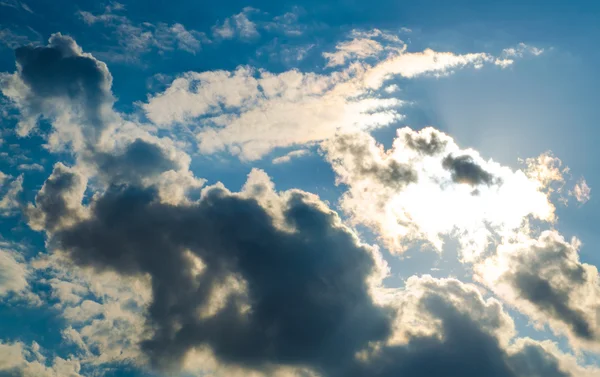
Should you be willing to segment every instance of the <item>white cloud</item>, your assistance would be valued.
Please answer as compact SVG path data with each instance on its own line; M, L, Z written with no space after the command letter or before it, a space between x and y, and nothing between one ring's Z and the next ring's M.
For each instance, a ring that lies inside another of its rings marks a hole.
M31 272L29 267L20 254L12 250L0 249L0 298L1 298L10 294L15 294L19 295L26 294L29 288L28 277L30 276Z
M23 190L23 177L24 176L20 175L7 184L0 182L0 214L4 216L12 215L19 208L20 204L19 196Z
M41 172L44 171L44 167L41 165L37 163L33 163L29 164L20 164L17 168L22 171L37 171Z
M141 105L149 119L157 125L166 128L182 123L196 133L201 153L213 153L225 150L246 160L259 159L274 148L313 143L332 138L336 133L360 130L369 130L391 124L402 117L398 109L404 102L393 98L380 98L377 93L388 79L397 76L412 78L425 74L446 75L457 69L469 66L477 68L486 63L493 63L495 58L485 53L458 55L448 52L437 52L428 49L422 52L396 52L373 65L357 62L344 69L327 74L305 73L293 70L277 74L242 66L232 72L226 71L188 72L175 79L169 88L162 92L149 97L147 102ZM375 34L382 38L387 35L380 32L362 33L357 38Z
M538 56L544 53L544 49L522 43L519 43L517 46L504 49L502 52L502 57L509 58L514 58L512 57L520 58L525 55L529 55Z
M56 356L49 362L41 352L40 347L35 341L29 346L21 342L17 342L9 343L0 341L0 374L10 376L33 377L82 377L79 373L81 367L79 361L73 358L65 359Z
M296 158L304 156L310 153L309 152L309 151L305 149L301 149L303 150L295 150L288 153L286 155L275 158L272 161L273 164L280 164L290 162L292 158Z
M405 52L406 46L397 36L375 29L371 31L354 30L350 33L353 39L336 44L336 52L324 52L323 56L327 61L326 67L333 67L343 65L352 60L362 60L372 57L377 57L385 51L400 53Z
M496 235L509 234L518 229L529 216L548 222L554 221L554 207L544 191L544 183L530 177L523 171L510 169L491 160L485 160L476 150L460 148L451 137L432 128L427 128L417 132L407 128L397 130L397 136L391 149L386 151L370 136L365 134L345 135L324 143L323 147L340 183L347 185L348 189L341 199L341 207L350 217L353 222L371 226L392 251L401 252L415 241L425 240L438 251L442 250L444 236L452 236L459 240L462 259L469 260L477 259Z
M578 202L583 204L590 200L591 196L591 189L588 185L584 178L581 178L575 185L573 189L570 193Z
M32 262L32 267L47 277L40 282L50 285L52 296L59 301L56 305L68 325L62 331L64 339L79 347L79 361L85 365L98 365L117 362L125 362L140 364L145 362L139 348L139 342L143 337L145 328L144 312L151 299L149 280L143 277L124 277L112 272L100 273L77 267L59 253L43 256Z

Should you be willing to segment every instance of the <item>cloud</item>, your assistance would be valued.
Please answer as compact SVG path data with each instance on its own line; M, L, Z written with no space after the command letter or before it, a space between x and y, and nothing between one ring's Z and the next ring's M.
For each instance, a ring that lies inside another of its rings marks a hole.
M477 259L486 249L493 237L518 230L526 219L530 217L549 222L554 221L554 207L547 196L542 182L530 177L521 170L514 171L491 160L485 160L474 150L460 148L451 137L432 128L426 128L420 131L404 128L398 130L392 148L386 151L369 135L363 133L340 136L324 143L323 147L327 160L331 163L339 183L346 185L347 189L340 200L342 209L348 214L353 222L369 226L379 235L387 247L394 252L402 252L416 241L426 241L438 251L442 250L444 236L453 236L459 241L461 256L465 261Z
M28 291L29 285L27 280L31 272L28 266L21 255L14 250L0 249L0 299L10 294L24 294Z
M309 150L303 149L299 150L297 150L289 152L285 155L275 158L272 161L273 164L279 164L286 163L290 162L292 158L296 158L304 156L310 153Z
M591 189L587 184L587 183L584 178L581 178L575 185L572 191L570 191L570 195L574 196L575 198L578 202L583 204L590 200L591 196Z
M23 190L23 174L15 178L9 183L5 185L6 177L3 173L2 175L2 181L0 181L0 215L5 216L9 216L14 214L16 210L18 210L20 206L20 201L19 197Z
M35 342L28 346L21 342L17 342L9 343L0 341L0 375L10 377L14 376L25 377L53 377L57 376L66 377L81 377L80 373L80 365L78 361L74 359L64 359L59 357L55 357L49 363L41 352L40 346Z
M199 149L203 153L208 154L226 151L245 160L258 160L274 149L314 143L333 138L337 133L366 131L392 124L403 117L398 110L405 102L395 98L382 98L379 93L388 79L395 77L413 78L424 75L442 76L450 74L455 70L467 67L478 68L485 64L493 64L493 57L486 53L456 54L449 52L437 52L429 49L422 52L409 52L392 48L402 42L386 40L392 38L387 34L374 32L355 32L355 39L378 38L383 49L391 52L386 56L379 56L372 64L362 61L358 61L338 70L323 74L290 70L278 74L245 66L232 71L187 72L175 79L165 91L149 96L148 101L141 106L149 120L161 128L168 129L174 126L184 126L197 137ZM351 56L359 54L356 50Z
M419 278L415 276L407 280L405 288L394 301L400 308L396 326L397 338L386 344L373 344L359 356L355 362L343 375L350 376L427 376L442 375L450 377L456 376L479 375L505 377L546 376L561 377L577 375L582 371L572 364L574 358L556 351L551 345L542 344L529 339L513 339L514 324L496 299L483 299L480 293L472 286L453 279L436 279L426 276ZM590 367L583 375L591 376L598 370Z
M257 9L250 7L245 7L241 12L225 19L222 24L213 26L212 31L214 37L222 39L231 39L235 38L248 39L256 38L260 35L257 29L257 25L248 18L250 14L258 12Z
M473 161L473 157L469 155L463 155L456 157L449 155L443 159L442 164L443 167L451 172L452 180L456 183L465 183L473 186L477 186L482 184L491 185L494 177Z
M537 323L548 324L558 333L567 334L574 346L597 347L600 336L600 288L598 271L595 266L580 262L578 254L580 243L576 238L569 243L555 231L545 231L536 239L522 237L514 242L505 242L499 246L496 255L484 261L476 267L477 279L485 284L499 296L529 316Z
M353 30L350 34L354 39L336 44L336 52L325 52L321 55L328 61L326 67L333 67L342 65L351 60L362 60L372 57L377 57L385 51L389 53L393 52L400 53L404 52L407 46L395 35L383 32L377 29L368 32Z
M1 44L11 49L14 49L22 45L31 44L35 43L39 41L39 35L31 29L26 33L16 32L6 28L0 30L0 44ZM31 35L35 33L37 35Z
M42 172L44 171L44 167L41 165L37 163L34 163L30 164L21 164L17 166L17 170L18 169L22 171L37 171Z
M33 14L33 12L29 6L25 3L17 0L2 0L4 1L0 1L0 6L9 7L19 10L24 10L29 13Z
M309 25L303 24L299 22L299 19L307 13L302 7L294 6L292 10L281 15L273 17L272 21L264 23L261 26L265 29L272 32L280 32L289 37L297 37L302 35L309 29Z
M189 170L190 157L180 150L171 139L156 137L140 124L124 119L112 108L115 100L111 90L112 77L106 65L83 51L72 38L58 34L52 34L48 46L40 47L27 46L16 49L18 71L0 77L0 87L20 113L18 134L23 137L37 129L39 118L49 119L52 126L46 147L53 151L71 151L75 156L79 173L85 176L96 176L100 179L99 184L117 184L125 177L130 181L137 177L140 184L156 184L162 174L171 176L170 184L162 184L160 194L164 199L174 202L184 199L186 190L199 188L205 181L195 178Z
M182 206L161 205L153 189L116 188L93 200L90 217L76 224L52 233L52 241L78 264L117 271L122 274L140 276L147 274L152 277L153 298L147 313L155 335L141 344L151 359L161 366L175 365L191 348L208 345L220 360L254 369L263 369L276 364L331 364L342 358L349 358L366 342L384 337L387 331L387 312L374 304L370 298L368 281L377 267L373 250L359 243L354 234L341 224L340 219L313 196L296 190L279 194L272 191L271 184L261 171L253 171L242 193L233 194L218 186L206 188L200 202ZM220 303L212 298L220 290L227 292ZM208 309L208 316L198 315ZM218 305L209 310L207 305Z
M520 58L527 54L535 56L538 56L544 53L544 49L522 43L519 43L517 46L504 49L502 52L502 57L509 58L513 58L515 57Z
M49 138L49 145L57 150L68 144L75 149L81 149L98 142L101 132L108 127L106 119L110 119L114 98L110 90L112 78L105 64L84 53L72 38L57 33L52 35L47 46L24 46L16 49L17 73L0 75L0 87L4 95L10 99L20 112L21 116L17 131L20 136L26 136L35 128L38 120L42 115L53 120L54 132ZM79 126L86 123L86 127Z
M109 369L115 363L124 363L141 366L146 363L139 347L139 342L142 338L145 330L144 321L144 313L151 298L150 284L147 278L129 278L108 272L100 273L74 265L61 253L42 255L31 263L40 278L39 283L48 285L53 299L59 300L55 305L65 321L65 327L61 330L65 343L76 346L76 357L83 366L100 366L107 364Z
M200 367L188 359L198 355L211 360L210 366L219 370L274 375L290 368L308 368L307 373L325 376L370 376L412 375L424 368L431 373L444 370L458 376L484 371L489 376L528 377L532 375L573 376L568 356L529 340L513 344L514 324L495 299L484 300L476 288L451 279L411 278L401 290L381 287L381 281L388 269L375 249L361 243L351 230L315 196L298 190L276 192L265 173L254 169L242 191L233 194L220 185L205 188L199 202L176 206L161 204L154 190L131 187L116 187L93 198L89 205L90 216L75 224L51 233L50 243L76 264L121 275L124 279L149 277L152 294L146 310L150 330L134 332L151 337L138 343L149 359L162 368ZM79 318L87 323L108 310L107 304L71 299L73 289L67 289L65 317L75 324ZM83 329L67 328L64 336L83 347L94 339Z
M57 163L54 168L52 173L45 182L41 189L36 196L35 202L35 206L30 204L25 212L29 219L29 224L32 229L39 230L45 230L49 232L68 226L78 221L81 217L85 216L85 211L81 204L87 184L87 178L75 169L68 167L61 163Z
M162 54L169 51L180 50L193 54L200 51L202 43L207 43L208 41L204 33L186 29L184 25L177 23L172 24L160 23L154 24L147 22L136 24L124 15L119 14L124 8L114 7L109 5L103 14L95 14L85 11L79 11L78 15L87 25L92 26L100 24L111 31L118 44L107 51L103 51L99 53L103 58L113 61L121 61L133 63L139 63L140 56L154 50Z

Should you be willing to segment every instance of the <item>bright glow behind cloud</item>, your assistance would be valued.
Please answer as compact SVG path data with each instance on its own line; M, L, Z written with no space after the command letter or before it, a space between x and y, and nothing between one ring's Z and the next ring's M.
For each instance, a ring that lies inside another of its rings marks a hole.
M494 235L504 235L519 228L528 217L550 222L554 220L554 207L544 192L542 182L529 177L521 170L512 170L493 161L484 159L473 149L461 149L452 138L432 128L428 128L418 132L405 128L399 130L391 150L385 151L377 145L372 137L365 134L355 134L352 148L341 147L340 139L325 143L324 148L340 182L347 185L348 189L341 201L342 207L355 222L371 226L381 237L389 248L400 253L414 241L421 240L429 242L436 250L441 251L444 236L454 236L459 240L463 258L471 261L482 253ZM415 172L417 179L399 186L394 182L375 179L371 174L365 174L364 166L373 167L389 165L391 161ZM476 166L493 178L488 183L467 181L456 176L460 171L451 172L444 164L444 160L449 157L467 156L473 170ZM361 153L361 159L356 159L357 153Z

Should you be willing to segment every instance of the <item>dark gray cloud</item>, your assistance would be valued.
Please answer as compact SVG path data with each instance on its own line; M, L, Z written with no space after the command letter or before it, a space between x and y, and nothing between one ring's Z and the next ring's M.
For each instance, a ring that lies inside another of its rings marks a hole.
M442 160L442 166L451 172L453 182L468 184L474 186L482 184L489 185L493 183L494 177L493 175L485 170L475 162L471 156L467 155L463 155L456 157L449 155Z
M405 133L405 143L408 147L413 149L425 155L432 156L440 153L444 151L448 143L448 140L442 140L439 136L438 132L434 131L427 134L421 133Z
M219 186L207 189L199 202L177 206L161 203L154 189L129 186L114 186L90 204L90 215L72 225L58 229L51 235L51 245L66 251L77 265L113 270L125 275L148 274L151 278L153 297L146 316L152 335L142 343L142 348L157 367L177 369L186 352L196 346L209 346L221 363L267 372L280 364L307 367L326 377L369 376L379 377L444 375L450 377L483 375L492 377L571 376L562 370L555 358L542 349L508 352L494 334L508 326L500 305L487 303L457 282L441 290L434 279L419 287L424 294L418 295L416 314L442 326L430 336L413 333L405 345L385 345L396 320L394 306L381 306L374 303L367 280L378 270L373 251L359 243L355 235L343 225L337 215L309 194L298 191L275 195L268 182L255 182L241 194L233 194ZM244 289L233 290L211 316L198 314L210 304L213 291L229 286L232 278L243 283ZM383 345L364 362L355 356L377 342ZM190 254L200 259L204 266L198 274ZM456 304L456 296L463 297L462 304ZM263 200L271 196L269 205ZM48 217L60 218L60 213Z
M519 375L530 377L568 377L574 375L562 369L558 358L547 351L539 344L533 341L525 341L519 352L509 355L508 361L514 370L518 371Z
M35 199L35 206L29 206L26 210L30 226L37 230L44 230L51 232L67 224L71 224L78 220L82 210L81 201L88 181L83 176L73 169L66 166L61 163L57 163L52 173L45 182Z
M179 168L177 161L173 160L160 145L140 139L136 139L125 147L123 151L110 153L106 152L97 152L89 156L89 162L93 163L96 167L100 176L108 182L114 183L139 183L145 178L152 177L169 170L178 170Z
M360 134L346 134L338 137L325 145L328 152L328 156L335 165L336 159L340 158L349 159L343 164L353 166L349 170L352 175L362 178L370 177L385 186L400 190L410 183L416 182L418 178L417 172L409 165L401 163L392 158L377 160L375 158L377 149L372 138L365 137Z
M508 351L501 343L495 332L508 330L513 324L507 324L501 306L492 302L486 302L480 297L468 291L467 286L456 281L450 283L430 278L423 278L422 294L415 306L416 314L421 320L430 317L432 321L439 321L439 329L433 335L412 335L406 344L386 346L375 352L372 358L367 362L355 362L342 375L354 377L368 376L387 377L397 376L418 377L438 376L451 377L477 376L496 377L530 377L535 376L562 377L571 376L563 368L556 357L532 341Z
M600 329L596 317L600 310L600 304L597 299L600 289L597 283L599 274L596 269L579 261L577 244L568 243L556 232L549 231L542 233L539 239L501 249L498 256L493 257L491 263L507 267L495 281L486 281L485 276L485 266L479 271L483 281L494 288L500 285L507 286L513 294L509 299L515 300L515 305L538 320L548 321L553 325L557 325L581 341L594 343L600 341ZM508 291L504 289L499 292Z
M14 49L18 68L18 77L29 88L26 97L20 105L23 112L35 117L47 112L47 106L53 106L57 103L47 103L57 100L68 100L69 106L75 106L74 112L79 113L86 126L82 128L89 141L95 141L106 126L104 112L111 107L114 100L110 89L112 82L112 78L105 64L97 60L89 54L84 54L81 49L72 38L58 33L52 35L47 46L24 46Z
M576 309L569 306L569 291L558 288L552 286L549 281L531 272L536 270L532 269L527 271L520 271L512 276L512 283L521 297L532 303L550 316L558 319L567 324L577 336L587 340L593 340L594 336L590 323L588 323L584 313ZM533 268L535 266L528 266Z
M337 215L314 204L302 193L293 193L284 202L283 218L286 226L294 228L293 232L276 227L273 218L254 200L232 195L218 188L211 188L198 204L187 206L171 206L158 203L155 190L115 187L94 204L91 218L53 235L53 241L65 249L78 264L113 269L125 274L149 273L152 277L153 299L147 316L156 333L142 345L158 366L176 365L187 350L194 346L209 345L221 360L253 368L263 368L270 364L292 364L328 368L349 359L370 341L382 340L389 334L390 312L375 305L370 297L366 280L376 267L370 251L357 243L355 236L339 223ZM247 286L247 294L231 294L224 308L215 315L204 320L198 317L198 309L207 304L213 288L225 283L231 275L243 280ZM190 273L191 263L186 254L188 250L198 256L207 267L200 276ZM247 313L242 310L246 302L252 307Z

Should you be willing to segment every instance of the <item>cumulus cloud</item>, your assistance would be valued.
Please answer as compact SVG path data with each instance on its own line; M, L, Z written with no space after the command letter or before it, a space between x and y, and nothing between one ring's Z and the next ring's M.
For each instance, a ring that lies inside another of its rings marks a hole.
M25 294L28 290L29 287L28 278L31 272L29 267L25 262L23 257L16 251L5 249L0 249L0 299L10 294Z
M453 279L436 279L426 276L420 278L412 277L406 283L406 287L394 301L400 308L395 327L396 337L386 344L373 344L359 355L355 363L342 375L357 376L396 376L400 375L415 376L435 375L454 376L480 375L504 377L509 376L551 376L559 377L581 375L591 376L598 371L593 368L583 368L573 365L574 357L560 353L550 344L542 344L529 339L513 338L514 324L496 299L483 299L476 288Z
M113 109L114 97L111 90L112 77L105 64L82 50L72 38L58 34L53 34L47 46L40 47L27 46L16 49L17 72L0 76L0 87L20 113L18 132L20 136L25 136L36 129L40 118L51 120L52 130L48 136L47 147L52 151L69 151L75 154L79 171L86 176L97 176L102 184L117 184L124 179L131 181L137 178L140 184L159 181L162 174L172 176L173 185L162 185L161 195L167 200L175 202L183 199L186 190L200 187L204 182L194 177L188 169L190 157L178 148L171 139L155 137L139 124L124 119Z
M91 217L52 234L52 240L78 264L114 270L126 275L148 274L152 277L153 296L148 312L154 334L142 344L144 350L158 365L169 366L179 361L191 348L209 345L219 359L251 368L265 369L272 364L330 364L342 357L351 357L362 344L386 335L388 313L370 300L368 279L376 267L372 249L360 244L352 232L343 226L337 216L313 196L297 191L276 194L262 172L254 171L243 193L233 194L218 186L206 189L198 203L175 207L159 203L154 190L134 188L115 189L96 199L91 206ZM219 289L227 292L221 301L213 302L212 297ZM209 305L218 305L203 316L199 314ZM233 289L232 285L240 284L240 289Z
M453 280L440 281L432 278L411 278L402 290L381 287L381 279L387 275L387 268L376 249L361 243L351 230L343 225L339 217L315 196L298 190L276 192L265 173L254 169L242 191L232 194L220 184L206 188L198 202L175 205L161 204L155 190L133 186L117 187L94 197L87 206L90 215L78 222L50 233L50 243L76 264L134 279L148 278L152 293L147 309L148 326L139 345L146 356L161 368L199 367L188 358L200 354L214 362L218 370L240 370L270 374L302 368L322 376L368 375L383 376L414 373L425 365L432 373L443 370L460 375L482 370L491 376L529 376L532 370L552 371L557 376L573 376L561 359L569 356L550 352L531 340L533 350L525 352L525 346L510 346L514 333L513 322L494 299L484 300L475 288ZM68 306L64 316L72 321L106 315L106 305L83 300L84 295L70 287L59 290ZM64 336L83 347L94 339L84 331L68 328Z
M12 101L21 114L17 131L20 136L27 136L36 126L39 118L43 116L53 121L54 133L49 136L49 145L55 149L63 148L68 143L75 149L81 149L88 145L97 143L103 130L107 128L107 119L111 118L112 106L114 99L110 90L112 78L105 64L83 52L73 39L59 33L52 35L47 46L28 46L20 47L15 50L17 70L14 74L4 74L0 76L0 86L2 93Z
M26 211L29 221L29 226L36 230L46 230L50 232L77 222L77 221L86 214L81 204L87 184L87 178L75 169L68 167L61 163L57 163L54 167L52 174L48 177L41 189L36 196L35 205L29 205Z
M23 190L23 174L9 181L11 182L5 183L9 180L9 176L0 172L0 215L5 216L9 216L14 214L16 210L18 210L20 206L20 195Z
M580 262L578 252L581 243L575 238L570 243L555 231L545 231L536 240L523 236L513 242L505 242L499 246L496 255L487 259L476 267L477 279L484 283L499 296L528 315L537 323L550 325L555 332L567 334L575 346L598 347L600 338L600 284L598 272L595 266Z
M490 160L484 160L476 150L460 148L451 137L432 128L426 128L420 131L405 128L397 130L397 136L391 149L386 151L367 133L342 135L323 144L323 149L337 176L338 182L348 187L341 199L341 206L354 222L370 226L393 252L402 252L415 241L424 240L441 252L444 236L453 236L459 240L463 260L473 260L483 253L494 236L517 230L529 216L551 223L554 219L554 207L543 190L544 183L530 177L520 170L515 171Z
M55 307L59 308L66 325L62 331L63 339L77 348L76 355L78 361L84 366L99 366L112 363L121 362L142 366L146 364L139 347L139 342L142 338L145 330L144 321L144 314L151 297L150 284L147 278L129 278L110 272L100 273L75 266L63 253L58 252L48 255L43 255L32 262L32 266L41 278L39 282L50 287L51 296L58 301Z
M80 365L78 361L74 359L65 359L58 357L54 357L50 362L41 352L41 347L35 341L29 346L21 342L17 342L9 343L0 341L0 375L7 376L32 377L54 377L58 376L65 377L81 377L80 373Z
M385 288L382 281L390 272L377 248L366 244L317 196L298 190L278 192L265 172L253 169L240 192L231 192L220 183L204 188L196 201L186 195L188 189L200 189L204 182L189 171L190 159L173 140L157 137L139 124L125 120L112 107L111 77L105 65L83 51L72 39L56 34L45 47L29 47L17 54L19 70L2 78L2 91L16 104L31 132L40 116L51 120L54 136L76 156L73 167L58 162L26 213L31 228L46 232L49 253L33 262L68 327L62 330L63 338L77 347L77 358L46 361L37 346L27 347L20 343L1 344L9 359L0 358L0 374L78 376L81 365L126 362L166 369L237 375L301 375L331 377L435 374L511 377L552 376L596 376L598 369L578 365L574 356L560 352L554 343L515 338L514 323L495 298L484 299L475 286L450 279L411 277L402 288ZM403 128L388 152L367 134L347 132L388 124L399 116L394 109L402 102L370 96L371 90L380 90L389 75L445 74L458 67L492 61L486 56L425 53L400 53L372 66L359 63L341 71L320 75L293 71L276 74L242 67L233 72L188 73L143 106L149 118L164 127L203 118L197 134L202 152L227 149L248 159L258 158L276 147L327 140L322 147L340 182L348 187L341 204L354 221L372 226L396 252L415 240L426 240L440 250L443 236L454 235L460 239L464 259L478 260L491 237L519 229L527 217L553 222L554 209L547 196L547 181L520 170L513 170L481 157L477 151L460 148L451 137L429 127L419 132ZM595 275L568 253L570 262L545 271L544 262L554 260L540 252L532 258L540 273L533 278L552 280L539 294L540 281L512 279L527 289L526 302L584 341L586 317L572 301L559 305L564 287L573 282L582 298ZM6 264L19 267L14 253ZM23 287L26 277L11 279ZM289 111L302 109L303 118ZM169 107L175 97L179 107ZM355 38L373 38L368 33Z

